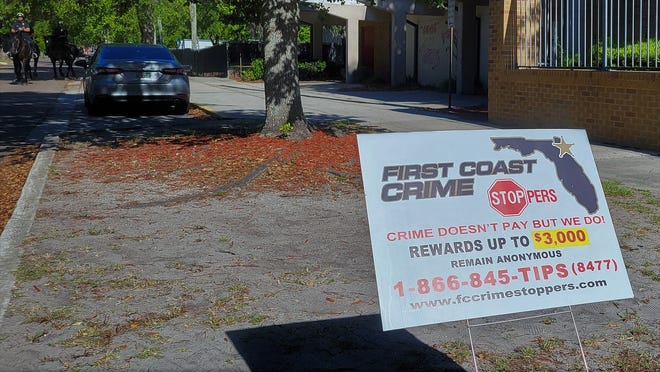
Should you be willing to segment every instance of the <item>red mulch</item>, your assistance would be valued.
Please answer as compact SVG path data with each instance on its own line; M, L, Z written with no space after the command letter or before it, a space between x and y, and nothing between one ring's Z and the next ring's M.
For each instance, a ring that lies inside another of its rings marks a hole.
M355 133L342 137L335 137L320 131L314 131L311 138L300 141L261 137L257 134L246 137L228 135L182 136L122 142L115 146L93 146L64 150L76 152L65 176L70 179L89 177L108 183L121 182L126 183L150 180L161 182L173 188L198 188L204 190L212 190L243 178L260 165L271 161L263 173L243 188L249 191L276 190L296 193L300 192L331 189L340 190L361 188L360 167ZM4 228L20 195L38 149L34 146L18 150L0 159L0 170L3 180L0 184L0 231Z
M212 189L241 179L266 161L271 161L265 172L246 186L247 190L256 191L265 190L298 191L349 186L353 188L361 186L359 161L356 138L354 134L339 138L316 130L311 138L300 141L261 137L257 134L246 137L227 135L189 136L151 139L145 142L127 141L115 147L94 147L72 150L78 152L68 177L76 178L85 175L107 183L152 180L164 183L173 188L191 188Z
M37 146L30 146L16 150L11 153L0 158L0 172L1 176L0 187L0 232L3 230L13 211L16 203L20 197L25 180L26 180L38 151Z

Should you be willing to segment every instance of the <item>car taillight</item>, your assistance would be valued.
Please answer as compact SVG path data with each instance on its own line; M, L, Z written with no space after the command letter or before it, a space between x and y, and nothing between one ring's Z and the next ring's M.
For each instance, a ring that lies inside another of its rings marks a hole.
M119 68L114 68L100 67L95 70L96 75L108 75L119 74L123 72L123 70Z
M185 75L185 69L181 68L165 68L161 70L162 73L168 75Z

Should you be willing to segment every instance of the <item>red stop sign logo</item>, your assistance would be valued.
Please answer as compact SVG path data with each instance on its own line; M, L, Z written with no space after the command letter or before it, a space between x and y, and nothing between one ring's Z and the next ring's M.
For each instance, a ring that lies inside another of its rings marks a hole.
M490 206L502 215L505 216L516 216L521 214L528 204L528 202L525 189L517 183L511 179L501 179L493 182L493 183L488 190L488 198Z

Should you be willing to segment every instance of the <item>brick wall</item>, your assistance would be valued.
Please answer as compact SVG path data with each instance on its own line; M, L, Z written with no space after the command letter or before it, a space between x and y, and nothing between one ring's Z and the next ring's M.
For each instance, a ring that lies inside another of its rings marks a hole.
M528 69L516 69L514 64L515 48L515 0L491 0L490 4L489 75L489 121L509 127L532 128L585 128L591 141L608 143L660 151L660 72Z

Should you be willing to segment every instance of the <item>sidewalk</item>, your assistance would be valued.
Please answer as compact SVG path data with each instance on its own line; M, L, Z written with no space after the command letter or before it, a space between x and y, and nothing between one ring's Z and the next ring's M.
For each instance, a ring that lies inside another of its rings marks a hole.
M369 126L376 125L390 131L418 131L460 129L477 129L484 125L488 125L485 116L468 119L455 117L447 112L447 94L429 90L359 90L359 86L349 84L321 82L301 82L301 94L306 117L312 123L339 121L349 121ZM238 82L230 79L206 78L192 77L191 82L191 101L219 114L223 118L254 120L261 120L265 117L263 83L254 83ZM487 103L487 96L453 96L452 101L453 107L485 107Z
M176 201L176 197L197 191L184 188L172 189L160 181L123 172L121 183L98 177L85 161L88 144L72 142L63 151L51 149L36 163L26 189L18 217L13 223L27 228L27 235L0 250L4 274L15 272L17 284L2 282L0 303L8 310L0 320L0 370L167 370L282 371L343 370L368 371L417 371L473 370L465 322L454 322L387 332L382 332L364 199L360 192L319 192L300 195L280 191L210 196ZM636 299L577 306L573 308L592 370L614 370L618 364L657 367L657 281L647 272L658 273L658 202L639 190L631 196L615 199L611 207ZM313 120L348 120L377 125L386 130L433 130L480 129L489 126L484 120L461 120L443 111L442 95L425 91L361 91L330 84L304 84L303 97L305 108ZM472 332L477 347L494 371L497 361L521 371L542 362L552 363L560 370L581 370L581 362L570 315L548 315L542 318L476 328ZM259 86L214 78L193 78L193 101L227 119L258 120L263 117L263 92ZM659 157L631 150L593 145L602 178L624 181L625 186L658 192ZM55 128L73 122L67 134L93 127L120 135L120 125L153 125L136 117L125 123L110 117L87 125L79 93L71 92L62 100L69 105L44 127ZM199 157L204 156L203 143L176 143ZM466 106L478 106L482 101L462 96L455 101ZM114 154L112 144L91 149ZM177 149L169 157L181 155Z

